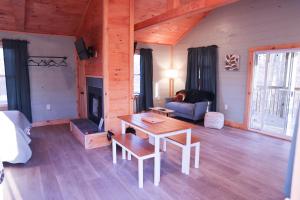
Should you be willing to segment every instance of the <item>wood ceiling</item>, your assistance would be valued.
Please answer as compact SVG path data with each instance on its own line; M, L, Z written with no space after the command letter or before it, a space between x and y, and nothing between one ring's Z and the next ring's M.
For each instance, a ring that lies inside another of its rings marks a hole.
M75 33L83 16L84 11L88 4L89 0L0 0L0 29L4 30L37 33L51 34L64 35L75 35Z
M189 31L197 24L213 9L238 1L239 0L135 0L135 6L134 10L135 20L135 40L139 42L153 43L174 45ZM90 0L0 0L0 30L50 34L75 36L77 31L85 16Z
M152 43L174 45L188 32L196 25L211 11L216 8L230 4L239 1L237 0L154 0L150 1L142 0L135 0L135 40L139 42Z

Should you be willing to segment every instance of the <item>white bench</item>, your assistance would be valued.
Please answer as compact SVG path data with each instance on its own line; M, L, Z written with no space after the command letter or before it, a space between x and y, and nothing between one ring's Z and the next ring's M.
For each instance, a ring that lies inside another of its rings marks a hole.
M154 151L154 146L149 143L148 142L148 141L142 139L134 135L130 134L120 134L115 136L112 140L113 156L113 163L116 164L117 162L117 158L116 147L117 143L122 149L123 150L127 150L128 154L132 155L138 159L138 172L139 188L143 188L143 161L146 159L152 158L155 156Z
M182 170L182 173L186 173L186 169L184 169L184 165L185 157L184 159L186 148L186 135L184 134L179 134L181 135L177 135L165 138L163 141L163 151L166 151L167 149L167 142L169 142L173 144L182 148L182 162L181 166ZM200 156L200 140L196 137L192 135L191 140L191 147L195 147L195 168L199 168Z

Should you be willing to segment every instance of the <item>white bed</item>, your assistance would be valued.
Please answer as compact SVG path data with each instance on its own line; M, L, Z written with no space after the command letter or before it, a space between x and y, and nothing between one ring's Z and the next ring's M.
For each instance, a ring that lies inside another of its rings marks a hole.
M30 137L29 137L31 125L27 119L21 112L17 111L2 111L0 114L0 162L19 163L25 163L31 158L32 152L29 145L31 141Z

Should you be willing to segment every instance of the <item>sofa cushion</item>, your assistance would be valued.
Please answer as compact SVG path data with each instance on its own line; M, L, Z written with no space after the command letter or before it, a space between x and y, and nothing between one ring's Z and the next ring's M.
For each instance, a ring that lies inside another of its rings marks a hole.
M186 103L182 102L168 102L170 103L166 103L166 108L170 109L176 111L174 112L182 113L186 114L191 115L194 113L195 104Z

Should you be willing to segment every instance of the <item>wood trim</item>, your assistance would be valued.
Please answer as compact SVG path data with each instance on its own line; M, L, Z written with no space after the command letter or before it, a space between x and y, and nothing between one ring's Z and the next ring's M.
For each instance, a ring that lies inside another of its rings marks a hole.
M58 119L56 120L50 120L35 122L32 123L32 127L38 127L51 125L55 125L66 124L70 123L70 119Z
M109 65L108 58L108 51L109 47L108 38L109 40L108 33L108 0L104 0L102 1L103 7L103 13L102 22L103 26L102 31L102 52L103 66L106 66L102 68L103 72L103 84L104 94L103 98L104 104L104 118L105 126L104 124L105 130L106 131L108 131L107 120L108 120L109 104L109 89L108 91L109 85L109 74L108 63Z
M245 129L249 129L249 123L251 100L252 85L253 75L253 59L254 51L250 50L249 51L248 56L248 60L247 77L247 81L246 96L245 111L244 116L244 120L243 125Z
M238 123L233 121L225 120L224 123L225 126L229 126L230 127L239 129L244 130L245 130L244 125L242 123Z
M79 66L80 67L79 63L78 59L79 60L78 56L76 55L76 51L74 48L73 53L73 55L76 63L75 68L76 66L76 77L75 75L76 79L76 101L77 107L76 105L77 113L77 118L78 116L79 118L81 110L80 112L81 107L80 102L80 89L79 84L80 86L80 81L79 76L80 76L79 72L80 74L79 68L80 70Z
M77 68L77 105L78 113L77 113L79 118L87 118L87 94L86 83L85 68L85 61L80 61L78 56L76 56ZM76 51L75 49L74 51Z
M300 48L300 42L295 42L297 43L281 44L269 45L257 47L251 48L250 47L249 51L263 51L274 50L291 49Z
M130 98L129 113L132 114L133 114L134 106L134 87L133 89L134 73L134 35L134 0L130 0L130 18L129 41L129 62L130 62L129 77L130 85L129 90Z
M249 130L250 109L251 103L252 84L253 76L253 69L254 53L258 51L281 50L286 49L293 49L300 48L300 42L296 42L296 43L285 44L271 45L257 47L251 48L249 49L248 58L247 80L247 86L246 91L247 89L246 100L246 104L244 116L244 120L243 125L244 129Z
M206 12L225 5L233 3L239 1L237 0L217 0L211 1L199 0L195 0L188 3L186 4L173 9L169 10L162 14L151 18L136 24L135 23L134 30L138 30L164 22L172 19L188 15L196 14L197 13Z

